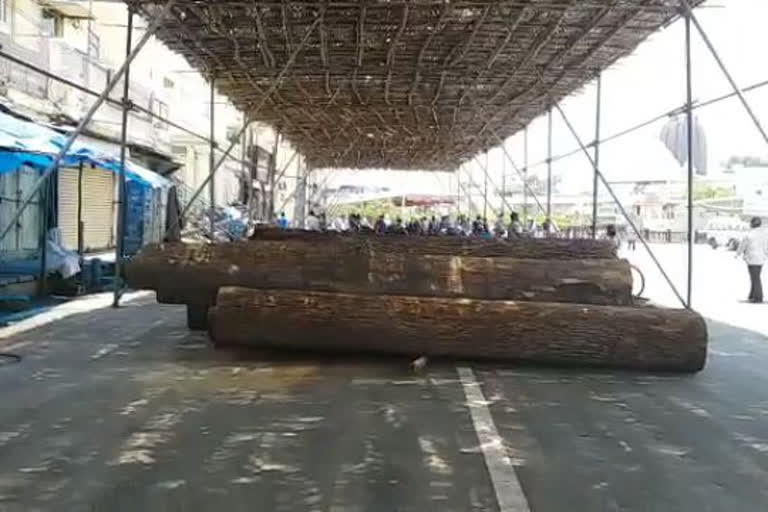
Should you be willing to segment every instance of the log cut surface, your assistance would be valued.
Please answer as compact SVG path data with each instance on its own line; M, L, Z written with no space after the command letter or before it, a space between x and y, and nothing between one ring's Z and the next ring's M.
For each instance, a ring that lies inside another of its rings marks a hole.
M624 305L630 304L632 281L629 263L619 259L545 260L402 254L377 251L363 239L349 239L341 243L315 244L304 241L266 241L211 245L166 244L146 248L127 265L129 286L156 290L159 301L164 303L213 304L218 289L223 286L310 290L346 293L477 298Z
M375 252L386 252L416 254L474 256L483 257L498 257L502 256L526 259L607 259L616 258L615 245L605 240L579 239L547 239L523 238L512 240L485 240L477 238L446 236L422 236L358 234L347 234L298 230L258 229L251 235L251 240L294 241L303 241L313 244L343 244L356 245L366 242Z
M572 304L358 295L295 291L263 290L227 287L221 289L215 306L209 315L209 332L216 345L265 346L326 351L373 352L480 359L507 360L551 364L615 367L651 370L700 371L706 361L707 329L701 316L692 311L641 307L624 307Z

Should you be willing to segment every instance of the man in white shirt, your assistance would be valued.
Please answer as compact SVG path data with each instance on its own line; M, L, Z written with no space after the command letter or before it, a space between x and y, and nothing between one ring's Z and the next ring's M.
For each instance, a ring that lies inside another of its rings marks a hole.
M748 267L751 285L748 301L754 303L763 303L763 293L761 281L761 274L762 268L768 259L768 231L761 228L761 219L756 217L750 221L751 230L744 238L739 246L738 255L742 256Z
M307 230L314 231L320 231L320 223L319 218L315 215L314 211L310 210L309 214L306 220L306 226Z

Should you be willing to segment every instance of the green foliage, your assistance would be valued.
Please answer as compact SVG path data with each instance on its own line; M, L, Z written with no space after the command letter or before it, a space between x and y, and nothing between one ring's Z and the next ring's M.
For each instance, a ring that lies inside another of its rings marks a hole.
M591 216L586 215L584 214L575 213L571 214L552 214L552 220L557 227L561 229L569 227L582 227L591 224ZM535 216L535 220L538 225L540 225L546 220L546 216L542 213L540 213Z
M391 199L381 199L379 200L367 201L363 203L358 203L346 205L339 205L332 208L334 216L339 216L346 217L352 213L358 213L372 221L382 215L388 215L392 220L401 215L401 208L393 203Z
M714 186L707 184L694 184L693 197L694 200L714 199L733 196L734 192L730 187Z

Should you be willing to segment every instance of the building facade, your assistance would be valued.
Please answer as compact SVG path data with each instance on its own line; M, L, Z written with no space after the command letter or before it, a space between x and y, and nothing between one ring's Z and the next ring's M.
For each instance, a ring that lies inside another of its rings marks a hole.
M131 110L128 123L128 156L145 167L173 179L188 197L208 177L211 159L209 142L211 106L209 81L153 37L130 66L130 99L135 105L184 127L199 136L175 128L139 110ZM100 94L125 59L127 8L123 2L68 2L53 0L0 0L0 44L3 52ZM269 125L253 124L238 140L233 139L243 125L244 116L217 93L214 98L214 132L219 148L224 149L234 140L236 144L231 153L236 159L226 159L214 179L215 200L217 207L242 206L275 188L277 205L283 205L289 216L294 212L294 199L303 160L297 157L290 162L290 167L272 187L254 171L254 165L264 167L265 163L253 161L255 156L277 153L273 166L280 170L289 160L294 150L281 140L275 145L275 132ZM0 57L0 105L39 122L72 127L81 119L94 100L93 96ZM119 155L122 112L119 101L123 94L123 84L119 82L109 96L114 102L105 102L86 129L87 136L105 152ZM107 194L106 179L93 178L87 196ZM135 15L133 37L134 45L143 33L148 21ZM199 198L201 211L208 207L209 195L206 190ZM112 182L112 197L100 199L104 202L116 201L116 188ZM266 213L263 208L254 208L254 217L262 218ZM214 161L218 161L223 152L215 150ZM262 151L252 150L259 145Z

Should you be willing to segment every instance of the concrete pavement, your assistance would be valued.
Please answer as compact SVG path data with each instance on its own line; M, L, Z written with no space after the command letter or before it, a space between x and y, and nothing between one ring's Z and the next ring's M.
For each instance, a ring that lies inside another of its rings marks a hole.
M203 334L187 331L183 307L157 305L151 298L140 297L120 310L76 308L67 317L6 335L0 344L24 356L22 363L0 365L0 511L205 511L209 510L330 511L519 511L499 499L498 481L514 477L532 511L756 511L768 508L768 337L758 332L712 321L709 365L701 374L684 376L546 369L513 366L471 365L482 395L468 394L452 362L430 362L424 374L413 374L405 359L311 358L287 354L238 353L212 350ZM496 443L468 407L486 408L501 443ZM495 453L508 460L486 460Z

